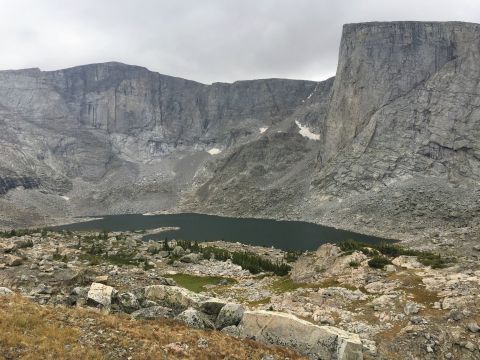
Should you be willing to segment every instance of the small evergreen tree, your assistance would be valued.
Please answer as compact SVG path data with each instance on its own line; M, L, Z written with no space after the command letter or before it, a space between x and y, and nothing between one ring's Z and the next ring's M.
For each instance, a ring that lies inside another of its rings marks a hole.
M168 240L167 236L164 240L162 249L165 251L171 251L171 248L168 241Z

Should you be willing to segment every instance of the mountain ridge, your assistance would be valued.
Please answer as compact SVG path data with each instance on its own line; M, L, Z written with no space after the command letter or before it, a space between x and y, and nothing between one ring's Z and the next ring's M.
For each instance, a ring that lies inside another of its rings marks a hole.
M5 227L23 223L27 225L76 215L160 211L194 211L236 216L259 216L308 220L334 226L428 245L438 237L447 242L457 235L470 244L478 232L477 186L480 181L480 121L476 110L480 100L480 67L475 60L479 55L480 24L455 22L373 22L344 25L336 76L322 81L264 79L206 84L152 72L145 68L113 62L45 72L34 70L0 71L0 144L3 190L0 205L10 210L2 222ZM446 215L458 214L445 223ZM422 199L419 205L412 198Z

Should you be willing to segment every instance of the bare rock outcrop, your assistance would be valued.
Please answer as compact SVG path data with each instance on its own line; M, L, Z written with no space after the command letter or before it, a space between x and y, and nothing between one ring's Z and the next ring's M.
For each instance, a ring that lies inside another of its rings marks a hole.
M240 336L244 337L253 338L264 343L288 346L313 359L338 360L363 360L362 344L358 335L353 334L330 326L318 326L289 314L266 311L246 311L239 326L240 332Z

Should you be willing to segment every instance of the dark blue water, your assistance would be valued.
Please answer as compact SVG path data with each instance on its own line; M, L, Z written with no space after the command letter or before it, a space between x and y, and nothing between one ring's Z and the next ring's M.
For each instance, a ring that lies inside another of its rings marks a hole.
M235 218L187 213L173 214L146 216L137 214L105 216L101 219L61 226L57 229L84 230L132 231L153 229L161 227L180 227L178 231L169 231L145 236L145 239L178 239L196 241L205 241L222 240L260 246L273 246L280 249L311 250L317 249L320 245L328 242L335 243L350 239L372 244L377 244L386 240L380 238L332 228L311 223L296 221L278 221L267 219Z

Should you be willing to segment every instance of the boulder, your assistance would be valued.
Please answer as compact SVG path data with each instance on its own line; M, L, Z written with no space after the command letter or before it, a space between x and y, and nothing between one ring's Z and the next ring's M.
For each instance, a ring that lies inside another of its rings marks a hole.
M174 279L170 278L162 278L161 280L161 284L171 286L177 286L177 284Z
M239 327L231 325L233 326L228 326L222 329L221 328L221 332L226 334L230 336L236 337L240 337L240 332Z
M358 335L330 326L318 326L296 317L290 314L257 310L259 311L245 311L242 319L238 327L240 336L244 338L251 338L264 343L291 347L303 355L325 360L363 360L362 343Z
M178 257L185 255L185 250L180 246L174 246L176 247L172 250L172 254L175 256L179 256Z
M214 329L214 325L206 316L206 315L199 311L192 308L189 308L181 313L175 318L180 321L181 321L190 327L201 329Z
M22 264L23 263L23 259L20 257L13 255L8 255L6 259L6 264L9 266L18 266Z
M460 321L462 319L463 315L461 311L457 309L452 309L449 313L448 319L455 321Z
M63 304L71 307L76 305L78 300L78 298L77 297L73 295L69 295L63 299Z
M15 250L16 248L15 244L13 243L9 243L5 244L0 244L0 253L9 253Z
M480 331L480 327L479 326L476 322L473 321L467 324L467 329L472 332L475 333Z
M208 300L207 296L200 295L183 288L175 286L161 285L153 285L145 287L145 298L148 300L154 301L162 305L173 309L176 311L180 312L190 307L198 308L202 302Z
M87 295L87 303L90 305L96 306L100 305L106 308L110 308L113 299L116 295L116 291L113 287L98 283L93 282L91 285Z
M179 259L181 262L188 263L192 263L197 264L201 260L202 256L201 254L191 253L183 256Z
M476 350L477 346L473 343L470 341L465 341L467 342L462 342L461 345L462 346L466 348L468 350L472 352Z
M174 314L172 310L168 308L161 306L152 306L145 308L132 312L130 316L134 319L139 320L153 320L161 318L173 318Z
M30 294L33 295L49 295L53 293L53 288L44 284L40 284L32 290Z
M425 266L418 261L416 256L407 256L401 255L403 256L399 256L392 260L392 264L401 267L408 269L415 269L424 268Z
M139 309L140 309L140 304L137 298L134 294L130 292L125 292L127 293L121 293L117 296L118 302L118 303L123 311L127 313L131 313Z
M149 245L147 249L147 253L148 252L153 255L160 253L162 250L162 246L157 242L156 242L149 244Z
M410 315L417 314L419 311L420 310L418 304L414 303L416 302L409 301L405 304L404 308L404 312L406 315Z
M386 272L396 272L396 268L395 266L391 264L387 264L384 268Z
M226 327L238 325L242 319L245 309L241 304L228 303L221 309L218 315L214 326L218 329L222 329Z
M14 295L14 292L11 290L5 287L0 287L0 296L10 296Z
M219 299L215 298L211 298L202 302L200 305L200 309L203 313L216 316L220 313L221 309L225 306L227 302L224 300Z
M70 294L81 298L85 298L86 299L88 295L89 288L87 287L76 287L74 288L73 288Z

